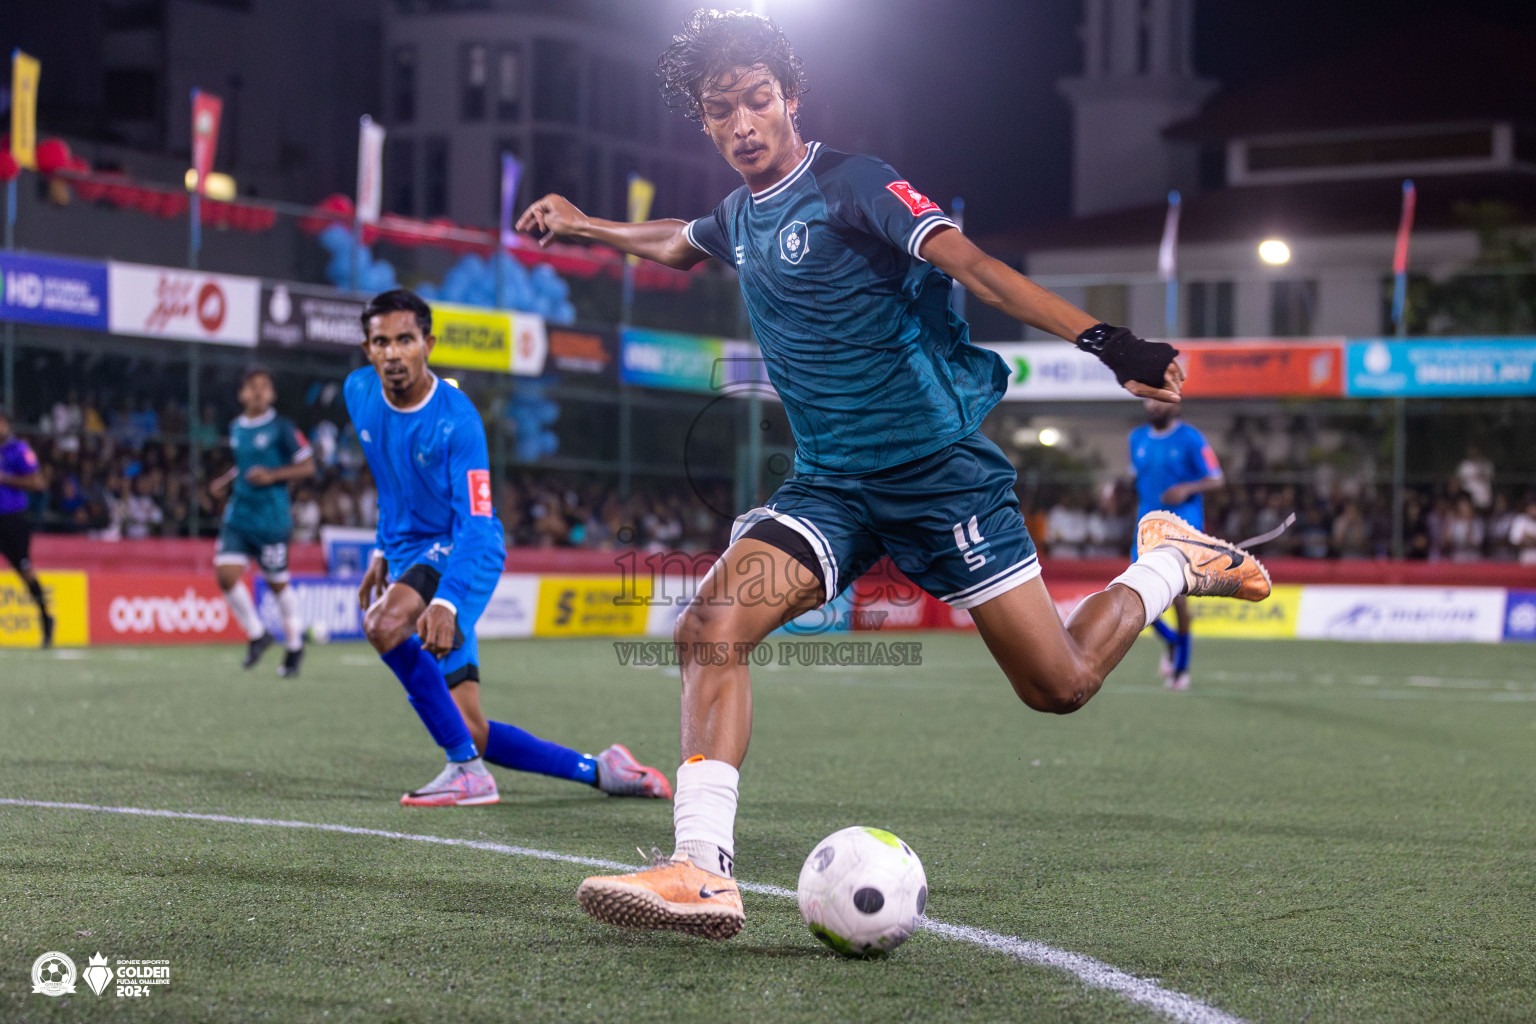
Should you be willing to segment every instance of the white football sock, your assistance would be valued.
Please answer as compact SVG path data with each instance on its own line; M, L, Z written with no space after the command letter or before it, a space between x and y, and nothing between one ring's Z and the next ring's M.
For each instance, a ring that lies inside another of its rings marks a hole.
M296 651L302 649L304 644L304 627L297 595L292 585L287 585L276 597L284 627L287 651Z
M222 592L237 622L251 640L259 639L266 631L256 610L251 596L243 581L237 581L233 587Z
M685 856L701 869L727 877L732 875L734 851L734 823L738 800L739 771L728 763L717 760L703 760L684 764L678 769L674 808L675 845L674 857Z
M1170 548L1153 548L1141 554L1138 560L1112 581L1111 585L1118 583L1131 589L1139 595L1144 606L1146 617L1144 626L1150 625L1170 607L1174 598L1186 590L1185 561L1178 553Z

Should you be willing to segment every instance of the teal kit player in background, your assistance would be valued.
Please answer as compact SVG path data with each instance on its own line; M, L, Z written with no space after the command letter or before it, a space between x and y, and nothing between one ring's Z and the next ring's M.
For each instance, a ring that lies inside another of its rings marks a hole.
M506 558L502 525L494 510L488 448L481 416L469 398L428 370L427 359L435 344L430 307L414 293L401 289L376 295L362 313L364 353L370 365L351 372L343 386L347 409L378 488L377 545L359 592L366 636L405 688L411 705L448 759L444 770L426 786L403 795L400 803L415 806L465 806L497 803L498 787L483 762L588 783L611 795L671 798L671 787L663 773L638 763L626 748L616 743L594 758L539 738L513 725L484 718L479 702L479 655L475 627L499 580Z
M287 483L314 476L313 451L301 431L273 408L277 392L269 369L253 365L243 372L237 396L243 413L231 423L229 438L236 465L209 485L215 497L232 488L218 536L214 561L218 582L233 615L249 637L243 667L251 669L274 641L262 622L242 576L253 557L274 593L282 618L286 644L285 658L277 673L285 677L298 676L303 655L304 629L296 593L289 586L288 546L293 527Z
M13 434L8 411L0 405L0 553L12 566L23 582L39 610L39 623L42 648L52 647L55 622L49 611L45 591L32 566L30 555L31 527L29 519L29 493L41 491L46 487L37 456L25 441Z
M749 661L696 655L701 651L747 652L781 624L834 598L878 558L887 554L915 584L957 609L966 609L1016 694L1032 709L1066 714L1089 700L1145 627L1182 591L1261 599L1269 594L1268 576L1251 557L1158 512L1139 524L1143 555L1105 590L1082 601L1064 627L1040 578L1039 562L1019 511L1013 466L977 428L1006 390L1008 373L1000 357L970 344L967 325L949 307L952 280L1008 315L1095 353L1132 394L1177 402L1184 375L1173 350L1090 316L977 249L939 208L884 162L801 140L796 121L802 87L800 61L772 21L749 13L698 10L658 62L667 100L697 122L745 183L704 218L626 224L589 217L560 195L545 196L523 212L518 229L603 244L683 270L711 256L735 268L770 380L780 396L797 445L795 473L766 503L739 518L730 543L675 623L682 673L681 755L674 809L675 852L639 873L585 879L576 895L586 912L609 923L726 938L739 932L745 916L732 872L739 775L753 725Z
M1138 518L1157 509L1173 513L1198 530L1204 528L1204 494L1224 487L1225 481L1215 451L1197 429L1179 419L1180 406L1150 399L1143 402L1150 422L1134 429L1129 436L1129 455L1138 497ZM1190 619L1185 595L1180 594L1173 602L1177 630L1158 619L1151 624L1169 649L1159 666L1167 687L1176 690L1188 689L1191 650ZM1132 559L1138 554L1133 542Z

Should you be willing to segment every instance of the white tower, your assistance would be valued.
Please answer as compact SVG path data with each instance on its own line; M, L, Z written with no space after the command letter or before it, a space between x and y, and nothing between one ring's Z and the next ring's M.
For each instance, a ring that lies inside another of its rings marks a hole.
M1162 201L1170 189L1194 186L1198 159L1193 147L1170 144L1161 137L1162 129L1195 113L1218 84L1195 76L1192 64L1194 0L1084 0L1085 17L1081 29L1085 55L1083 75L1058 83L1073 108L1073 211L1078 216Z

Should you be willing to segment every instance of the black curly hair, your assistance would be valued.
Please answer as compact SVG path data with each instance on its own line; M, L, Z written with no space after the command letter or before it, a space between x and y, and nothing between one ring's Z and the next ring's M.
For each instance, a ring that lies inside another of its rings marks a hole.
M682 110L689 119L702 122L701 94L705 85L734 68L766 67L780 83L788 100L806 92L802 60L796 56L787 38L772 20L749 12L696 9L685 18L683 30L657 61L662 92L669 107Z

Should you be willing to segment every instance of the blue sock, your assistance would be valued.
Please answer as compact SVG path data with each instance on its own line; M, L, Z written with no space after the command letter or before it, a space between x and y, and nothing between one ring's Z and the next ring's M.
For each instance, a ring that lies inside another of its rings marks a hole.
M1174 628L1168 625L1161 617L1153 621L1153 627L1157 634L1171 649L1176 647L1179 635Z
M1177 674L1182 674L1188 670L1190 660L1192 644L1192 637L1188 633L1178 636L1178 641L1174 653L1174 669Z
M597 783L597 768L595 760L570 749L540 738L511 724L490 720L488 738L484 758L492 763L522 771L538 773L593 785Z
M470 760L479 755L462 715L451 697L445 677L437 660L424 650L418 637L413 635L381 656L407 690L408 699L435 742L444 749L448 760L457 762Z

